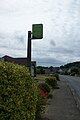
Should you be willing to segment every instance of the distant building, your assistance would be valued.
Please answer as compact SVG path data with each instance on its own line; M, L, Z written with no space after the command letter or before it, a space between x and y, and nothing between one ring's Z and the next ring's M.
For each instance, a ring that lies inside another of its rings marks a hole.
M27 58L26 57L24 58L14 58L6 55L2 57L1 60L1 61L5 61L18 64L20 65L24 65L27 66Z
M4 61L13 63L16 64L14 63L21 65L23 65L27 67L28 66L27 63L27 58L26 57L20 58L14 58L6 55L4 56L1 58L0 57L0 61ZM31 67L32 71L34 71L32 74L36 74L34 72L36 72L36 61L31 61Z
M48 68L46 69L45 70L45 74L49 75L50 73L50 69Z
M58 72L61 73L64 71L61 69L59 69Z

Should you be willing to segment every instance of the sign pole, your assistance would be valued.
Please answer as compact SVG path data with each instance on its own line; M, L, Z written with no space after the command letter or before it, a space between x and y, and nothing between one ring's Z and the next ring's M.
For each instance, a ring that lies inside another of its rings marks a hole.
M31 31L28 31L28 40L27 53L27 68L28 66L30 73L31 71Z
M28 40L27 53L27 68L28 66L30 73L31 71L31 40L34 39L42 39L43 37L43 24L33 24L32 26L32 34L31 32L31 31L28 31ZM31 37L31 33L32 35Z

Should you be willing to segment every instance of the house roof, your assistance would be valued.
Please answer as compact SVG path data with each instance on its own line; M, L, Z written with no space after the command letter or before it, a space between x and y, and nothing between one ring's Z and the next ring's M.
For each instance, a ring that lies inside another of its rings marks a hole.
M27 66L27 58L26 57L22 58L14 58L7 55L6 55L2 57L4 60L5 61L16 63L20 65L24 65Z
M15 63L20 65L24 65L27 66L27 57L15 58L14 58L10 56L6 55L2 57L3 60L9 62ZM31 61L32 66L33 65L36 64L36 61Z

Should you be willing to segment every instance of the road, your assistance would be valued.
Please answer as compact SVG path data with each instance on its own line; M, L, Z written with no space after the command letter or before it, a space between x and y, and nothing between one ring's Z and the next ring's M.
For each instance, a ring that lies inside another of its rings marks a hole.
M80 109L80 77L71 76L61 75L59 76L61 80L62 79L66 80L66 81L70 87L73 93L75 99L77 103L76 103L79 109Z

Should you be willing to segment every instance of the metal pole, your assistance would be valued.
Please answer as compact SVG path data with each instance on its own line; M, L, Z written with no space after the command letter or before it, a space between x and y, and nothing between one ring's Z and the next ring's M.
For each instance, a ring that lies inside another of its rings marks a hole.
M31 71L31 31L28 31L28 40L27 53L27 68L28 66L30 73Z

